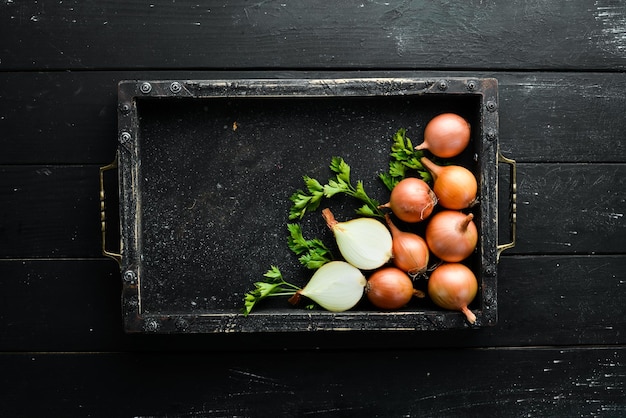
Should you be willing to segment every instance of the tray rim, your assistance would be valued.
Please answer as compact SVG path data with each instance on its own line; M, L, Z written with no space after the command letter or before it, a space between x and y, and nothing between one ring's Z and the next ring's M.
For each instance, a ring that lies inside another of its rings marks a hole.
M118 142L120 211L122 291L122 308L125 332L194 333L360 330L365 331L401 330L406 331L435 330L488 327L497 324L497 317L498 157L498 81L494 78L468 77L429 78L421 77L358 77L354 78L260 78L185 80L123 80L118 83ZM492 237L480 240L479 256L480 271L475 272L479 281L480 307L473 310L477 317L476 324L469 326L461 313L452 311L351 311L340 313L298 310L288 311L253 312L248 316L229 311L201 313L181 313L149 314L142 311L141 278L140 222L136 222L140 204L134 193L138 183L138 163L140 157L136 141L139 134L139 116L137 110L137 100L168 98L210 99L215 98L283 98L403 96L430 95L477 95L480 99L481 130L477 146L480 166L479 198L496 204L481 205L481 234L488 233ZM366 317L368 327L361 324ZM344 325L348 318L352 326ZM275 321L279 315L283 321Z

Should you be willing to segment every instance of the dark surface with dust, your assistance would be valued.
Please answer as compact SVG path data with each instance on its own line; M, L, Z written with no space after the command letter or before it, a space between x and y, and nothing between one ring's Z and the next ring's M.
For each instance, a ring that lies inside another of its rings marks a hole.
M416 145L422 141L423 128L430 118L443 111L456 111L474 122L478 116L476 97L400 97L340 98L308 98L166 99L138 101L140 132L139 153L141 158L139 190L142 258L142 293L143 307L147 313L160 313L241 309L243 296L271 265L278 265L286 278L302 286L310 273L300 268L296 257L287 247L287 227L291 193L304 187L302 176L308 175L324 183L333 175L328 167L333 156L341 156L352 168L351 181L364 180L367 193L382 204L388 200L389 193L377 175L387 170L392 137L399 128L407 128L407 135ZM325 227L319 211L305 215L302 226L306 238L320 237L329 246L333 245L332 233ZM323 201L321 205L330 205L339 220L349 220L362 202L337 196Z

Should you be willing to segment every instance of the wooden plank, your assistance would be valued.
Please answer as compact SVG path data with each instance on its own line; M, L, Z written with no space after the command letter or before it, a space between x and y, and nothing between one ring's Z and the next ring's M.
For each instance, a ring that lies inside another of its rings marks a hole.
M99 168L95 166L57 166L39 165L37 166L0 166L0 217L0 258L61 257L99 257L101 253L99 185ZM112 204L112 212L117 211Z
M0 311L2 335L0 346L0 351L54 350L58 351L79 350L108 350L120 346L123 334L120 303L121 281L118 265L114 261L65 259L59 260L0 261L0 284L3 288Z
M626 90L626 74L568 73L515 73L511 74L493 74L499 79L500 101L499 109L501 151L506 155L523 162L626 162L626 142L622 133L626 128L626 119L620 115L626 107L626 98L622 92Z
M260 77L279 78L352 77L362 76L446 78L453 75L464 77L496 77L499 81L500 144L503 153L522 162L626 162L626 144L622 134L626 129L626 120L623 116L623 110L626 106L626 73L562 73L394 72L265 72L105 71L101 72L48 72L4 73L0 80L0 146L3 151L0 155L0 164L107 164L113 159L117 142L117 82L126 79L205 79ZM413 130L415 138L421 135L420 126L406 127Z
M626 189L626 164L518 164L517 221L517 246L508 253L515 254L537 254L548 253L561 254L626 253L623 237L626 232L624 193ZM101 253L98 166L36 166L0 166L0 201L4 202L0 209L0 258L65 257L99 257ZM111 249L115 249L119 241L115 226L118 225L115 175L111 172L106 183ZM290 203L288 199L294 190L283 190L282 206L275 209L287 214ZM503 192L500 210L503 215L502 224L506 223L507 197Z
M624 344L623 331L626 327L626 297L623 265L626 261L623 255L610 256L573 256L501 257L498 280L499 313L499 325L488 331L498 344L514 346L534 345L536 341L541 345L554 345L569 344L573 345L598 344Z
M117 124L117 81L114 73L64 72L27 73L4 73L0 79L0 122L2 155L0 157L0 164L71 164L95 162L100 163L111 162L115 155Z
M310 415L343 416L623 416L626 412L624 385L626 348L622 347L572 348L397 351L284 351L250 355L246 352L176 353L47 354L43 353L1 354L0 360L3 376L12 376L3 389L3 401L0 407L3 416L303 416Z
M564 0L534 2L531 8L525 1L465 2L348 2L329 9L324 1L250 3L240 0L212 6L158 0L148 3L136 1L93 3L57 2L43 6L37 2L5 2L0 7L3 70L66 70L132 68L233 68L389 68L523 70L624 70L626 66L626 39L623 35L626 6L609 0L600 0L585 6Z
M197 349L238 351L243 349L272 350L318 348L364 350L451 347L565 346L570 345L624 345L626 341L623 331L626 327L626 296L623 272L626 268L626 258L622 256L502 256L498 271L498 325L487 329L440 332L349 332L250 334L223 334L166 336L158 335L127 335L123 333L120 296L121 276L116 262L99 260L56 260L0 261L0 286L3 290L0 306L0 351L106 351L162 349L192 351ZM233 306L234 312L241 306Z
M518 225L517 231L518 245L510 252L530 254L565 253L615 253L626 254L626 242L624 238L626 231L626 164L519 164L518 169L517 199Z

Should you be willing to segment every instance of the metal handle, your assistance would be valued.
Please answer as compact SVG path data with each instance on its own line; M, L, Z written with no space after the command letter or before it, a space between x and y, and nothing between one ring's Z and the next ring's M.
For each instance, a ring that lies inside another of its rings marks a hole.
M500 254L505 250L514 247L516 243L516 206L517 196L516 165L516 161L505 157L498 152L498 162L509 164L510 168L510 197L511 197L509 210L510 210L511 240L509 243L497 245L497 260L499 261Z
M117 261L121 268L122 255L117 253L111 252L106 249L106 212L104 182L104 172L113 169L117 169L118 165L118 157L117 155L112 163L102 167L101 166L99 171L100 181L100 196L101 218L101 230L102 252L103 255L111 258Z

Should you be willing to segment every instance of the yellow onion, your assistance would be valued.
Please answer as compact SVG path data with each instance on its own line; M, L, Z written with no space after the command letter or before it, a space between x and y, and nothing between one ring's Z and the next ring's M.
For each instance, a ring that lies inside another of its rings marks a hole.
M322 214L328 226L333 232L339 249L343 257L347 262L360 269L367 270L372 270L377 268L388 262L392 256L392 236L388 229L380 222L372 218L358 218L343 222L338 222L330 210L327 208L322 210Z
M429 249L425 240L418 235L413 233L402 231L393 223L388 213L385 217L392 234L393 243L392 248L393 256L392 260L395 266L413 277L425 271L427 267L429 259Z
M463 209L468 207L474 203L476 199L477 189L477 182L473 173L464 167L457 165L439 166L435 164L426 157L422 157L421 162L431 173L434 181L433 190L437 198L440 205L448 209Z
M401 308L409 302L413 296L415 291L411 280L407 274L401 270L395 267L385 267L374 272L367 281L366 290L367 297L373 305L379 308L389 310Z
M390 208L396 217L405 222L416 223L424 220L430 216L437 202L436 196L426 182L420 179L412 177L407 177L402 180L392 189L389 202L378 208Z
M427 225L425 235L428 246L434 255L447 262L458 262L463 260L469 256L474 250L477 244L478 238L477 228L473 220L474 215L451 210L443 210L432 217Z
M434 155L441 158L450 158L458 155L466 148L470 140L470 124L462 117L453 113L444 113L433 118L426 126L424 133L424 142L414 148L420 150L428 149Z
M478 285L477 280L473 272L465 265L458 263L444 263L436 268L432 273L428 281L428 295L436 305L449 310L457 310L463 312L470 324L476 323L476 316L468 307L475 297L477 292Z

